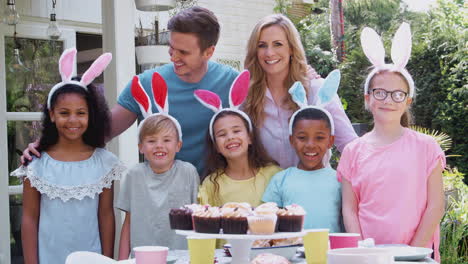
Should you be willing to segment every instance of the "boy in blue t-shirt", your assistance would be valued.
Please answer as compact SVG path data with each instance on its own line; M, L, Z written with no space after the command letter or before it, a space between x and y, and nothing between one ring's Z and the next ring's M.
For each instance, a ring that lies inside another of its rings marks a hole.
M304 224L304 229L321 228L328 228L332 232L340 232L343 230L342 225L341 202L341 185L337 180L335 170L329 167L324 167L323 160L325 155L333 145L334 141L334 137L331 132L332 127L330 119L324 111L314 108L306 108L298 111L296 115L291 118L292 124L292 133L290 136L290 142L297 154L300 160L297 167L291 167L274 175L265 192L262 199L265 202L275 202L281 207L293 204L297 204L303 207L307 213L305 217Z

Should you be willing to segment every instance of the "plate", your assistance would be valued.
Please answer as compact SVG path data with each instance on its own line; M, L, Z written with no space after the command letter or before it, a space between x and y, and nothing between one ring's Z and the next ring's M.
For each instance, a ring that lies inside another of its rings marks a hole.
M116 262L116 264L136 264L136 260L133 258L134 259L125 260ZM169 264L173 264L177 261L177 257L173 256L167 256L167 262L165 263Z
M297 250L300 246L301 245L286 245L288 246L283 246L263 247L251 248L250 253L250 257L253 258L258 255L264 253L269 253L282 256L288 259L292 259L296 254ZM223 247L228 250L229 250L231 246L227 244Z
M297 250L297 251L300 255L300 256L304 257L305 255L305 251L304 247L299 247Z
M420 260L425 258L430 254L434 251L433 250L428 248L418 247L414 247L403 245L378 245L377 247L385 248L386 249L390 251L390 252L394 257L396 261L409 261Z

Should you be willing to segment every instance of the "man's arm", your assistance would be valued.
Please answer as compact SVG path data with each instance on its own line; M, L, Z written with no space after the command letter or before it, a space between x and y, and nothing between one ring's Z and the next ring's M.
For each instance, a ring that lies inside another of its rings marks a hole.
M111 113L111 131L110 136L111 137L106 140L107 142L119 135L127 129L134 123L137 118L136 114L132 112L118 104L112 108Z

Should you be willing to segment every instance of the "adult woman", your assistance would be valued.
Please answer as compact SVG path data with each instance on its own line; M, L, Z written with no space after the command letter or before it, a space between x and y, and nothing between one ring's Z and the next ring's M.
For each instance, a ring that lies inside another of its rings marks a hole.
M315 71L308 69L304 50L300 40L299 34L291 21L286 16L275 14L266 17L259 21L253 30L248 42L248 51L244 64L251 74L251 85L244 109L258 128L261 140L270 156L278 162L282 168L296 166L299 159L289 143L288 121L292 114L297 108L288 93L289 88L295 81L300 81L306 89L309 104L316 103L317 99L316 93L324 79L316 78ZM337 95L326 108L332 114L336 128L335 144L341 152L345 145L357 137L348 118L345 113Z

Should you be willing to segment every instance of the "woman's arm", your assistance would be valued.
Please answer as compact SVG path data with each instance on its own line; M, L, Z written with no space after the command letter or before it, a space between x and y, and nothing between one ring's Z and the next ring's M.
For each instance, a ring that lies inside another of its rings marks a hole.
M361 234L362 239L362 234L359 220L358 215L358 204L351 184L347 179L342 178L342 205L343 221L345 226L346 232L351 233L357 233Z
M124 223L123 223L120 236L119 249L119 255L118 260L125 260L129 258L130 252L130 228L131 214L128 212L126 212L125 217Z
M31 186L30 181L26 178L23 183L23 212L21 228L22 246L23 246L24 262L26 264L38 264L38 231L40 212L40 203L41 195L36 189Z
M335 145L341 153L347 144L353 140L358 137L348 117L345 112L340 99L336 94L331 101L323 107L328 111L329 111L333 119L335 130ZM320 88L324 83L324 79L314 79L310 81L309 89L308 102L310 104L316 104L318 100L318 92Z
M113 258L114 243L115 235L115 218L113 206L113 183L111 188L104 188L102 193L99 196L99 202L98 215L100 238L101 240L102 254L108 257Z
M424 213L419 224L415 234L410 244L412 246L422 247L426 247L431 240L433 235L443 216L444 212L444 196L442 174L442 167L440 161L439 161L437 166L433 170L430 175L428 179L427 192L427 205Z

